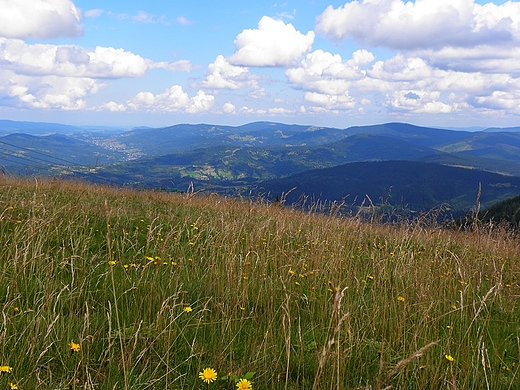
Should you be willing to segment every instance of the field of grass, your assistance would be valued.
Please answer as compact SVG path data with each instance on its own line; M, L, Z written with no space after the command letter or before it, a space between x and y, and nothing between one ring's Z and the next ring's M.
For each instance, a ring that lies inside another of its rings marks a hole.
M2 177L0 181L0 389L237 389L236 382L243 377L244 390L251 381L253 389L520 389L520 240L503 231L464 233L413 225L399 227L365 223L358 220L299 212L272 205L206 195L143 192L40 179L25 180ZM198 374L208 367L219 373L216 381L203 382Z

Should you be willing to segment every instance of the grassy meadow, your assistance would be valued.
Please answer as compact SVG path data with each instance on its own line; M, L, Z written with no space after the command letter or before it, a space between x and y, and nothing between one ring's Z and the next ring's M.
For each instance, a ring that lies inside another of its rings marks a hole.
M520 389L520 240L501 229L468 233L421 227L420 223L400 227L365 223L357 219L312 214L261 203L222 198L215 195L176 194L128 190L41 179L26 180L4 177L0 179L0 389L236 389L239 378L243 389L315 389ZM198 374L208 367L218 372L216 380L202 381Z

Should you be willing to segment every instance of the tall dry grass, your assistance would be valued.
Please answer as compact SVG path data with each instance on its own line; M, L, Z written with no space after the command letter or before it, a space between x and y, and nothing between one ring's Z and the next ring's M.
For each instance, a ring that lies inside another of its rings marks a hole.
M235 380L248 375L256 389L520 389L520 307L520 247L517 237L502 231L467 233L425 228L418 224L398 227L364 223L359 220L311 214L260 203L203 195L144 192L41 179L24 180L0 178L0 366L12 368L0 376L0 388L39 389L159 389L235 388ZM220 379L207 385L197 376L207 366L216 370Z

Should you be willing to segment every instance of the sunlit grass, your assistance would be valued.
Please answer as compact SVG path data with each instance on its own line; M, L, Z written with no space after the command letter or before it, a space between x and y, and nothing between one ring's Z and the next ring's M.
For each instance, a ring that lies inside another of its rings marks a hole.
M514 236L501 232L473 234L422 228L418 225L395 227L363 223L359 220L312 215L265 204L218 197L131 191L55 181L0 179L0 388L40 389L165 389L218 388L289 389L424 389L440 388L475 389L519 389L520 319L520 245ZM208 371L205 383L199 375L210 367L219 377Z

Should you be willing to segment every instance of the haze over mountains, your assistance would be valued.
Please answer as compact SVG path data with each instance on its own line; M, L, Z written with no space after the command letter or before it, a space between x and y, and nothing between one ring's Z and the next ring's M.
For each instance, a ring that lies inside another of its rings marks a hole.
M284 197L288 204L310 199L314 201L345 202L356 208L368 200L414 213L444 205L455 214L466 212L474 206L478 189L482 187L481 202L484 207L520 194L520 128L492 129L475 132L422 127L401 123L349 127L345 129L264 122L257 122L235 127L206 124L183 124L162 128L137 128L131 129L78 127L45 123L0 121L0 163L5 173L27 175L45 175L80 178L95 182L137 187L185 191L189 187L198 190L245 196L252 194L274 199Z

